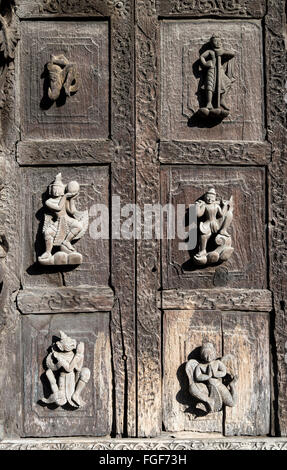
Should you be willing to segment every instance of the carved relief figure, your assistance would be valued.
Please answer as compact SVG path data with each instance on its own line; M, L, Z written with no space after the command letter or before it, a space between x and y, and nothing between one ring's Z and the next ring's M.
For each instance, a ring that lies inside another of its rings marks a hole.
M78 264L82 264L82 255L76 251L71 242L80 239L86 231L88 226L88 211L77 211L75 204L75 199L79 193L80 187L77 181L70 181L67 185L63 184L61 173L58 173L54 181L49 187L49 193L50 197L45 202L46 210L43 231L45 240L46 250L38 259L39 263L43 265L57 265ZM60 247L60 252L56 252L53 256L52 251L53 247Z
M235 80L234 73L234 52L223 49L222 40L219 34L214 34L211 39L210 42L212 48L204 52L200 57L200 61L201 65L206 72L204 87L207 106L200 108L199 112L203 117L211 116L209 117L215 116L223 118L229 115L229 109L225 100L227 94Z
M229 201L219 200L221 201L216 200L216 192L214 188L209 188L204 196L204 200L200 200L196 201L196 212L199 223L199 241L198 245L199 249L198 253L193 257L193 261L199 265L211 264L229 259L235 249L231 245L231 237L227 230L231 224L233 217L233 200L232 195Z
M80 342L77 344L76 340L69 337L64 332L60 331L60 340L52 345L52 352L49 353L45 360L47 368L46 373L52 392L49 398L42 398L41 401L47 404L56 403L59 407L68 403L74 407L80 407L86 405L80 396L90 378L90 369L83 367L84 357L84 343ZM55 371L59 371L58 380L57 384Z
M71 96L72 93L76 93L79 88L79 75L75 64L69 62L67 58L63 55L59 55L57 56L51 55L50 61L48 62L47 67L49 78L48 96L52 101L56 101L59 97L62 89L62 87L66 96Z
M213 344L209 342L204 342L201 347L200 352L202 362L200 363L194 359L189 360L186 365L186 372L189 382L189 390L190 394L201 402L205 407L207 412L213 412L220 411L224 405L231 407L235 406L236 402L236 392L235 385L238 379L237 376L230 376L231 378L228 385L225 385L222 381L227 375L226 361L232 357L230 356L226 356L220 359L216 359L216 352Z

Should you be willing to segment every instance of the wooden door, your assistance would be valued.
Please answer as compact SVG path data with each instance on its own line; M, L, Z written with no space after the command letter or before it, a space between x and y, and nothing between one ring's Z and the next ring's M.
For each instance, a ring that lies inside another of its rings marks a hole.
M284 2L280 0L136 0L14 0L0 6L1 48L1 259L1 423L6 437L93 436L149 437L185 431L217 433L228 435L286 435L286 344L285 205L286 172L284 86L285 71ZM146 205L193 205L211 186L222 199L233 197L233 218L230 232L234 251L228 260L199 267L192 263L193 252L179 249L179 238L144 237L144 218L135 238L129 218L135 207L144 215ZM198 359L198 349L206 339L214 344L218 357L233 355L233 372L238 376L237 403L213 413L199 413L191 396L185 366L188 359ZM82 258L72 265L66 252L57 255L58 265L39 262L45 250L45 238L59 239L61 230L79 227L66 216L65 228L57 222L45 225L45 205L57 177L65 187L76 181L80 187L75 205L82 215L88 210L89 227L75 245ZM85 385L82 394L86 406L46 404L53 382L47 381L47 356L60 339L62 332L84 346ZM223 47L234 52L234 72L227 98L230 111L222 120L198 120L198 109L203 106L205 81L199 62L212 36L220 31ZM98 236L99 210L107 208L105 237Z

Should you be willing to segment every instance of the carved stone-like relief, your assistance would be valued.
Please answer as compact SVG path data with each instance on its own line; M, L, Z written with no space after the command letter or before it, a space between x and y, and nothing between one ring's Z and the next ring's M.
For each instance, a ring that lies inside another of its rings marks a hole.
M75 64L69 62L69 61L63 54L56 56L51 54L51 58L47 65L48 75L49 73L49 79L48 96L50 100L55 101L59 99L62 89L66 97L67 96L70 96L78 91L79 87L79 82L80 78Z
M211 38L210 42L211 48L207 50L200 55L200 60L204 73L205 71L204 87L206 98L206 106L200 108L199 111L200 115L204 117L217 118L223 118L228 116L229 112L229 107L225 100L227 94L235 80L234 74L233 59L235 55L233 51L224 49L222 45L222 40L220 35L215 33Z
M220 201L216 200L216 194L215 189L210 187L204 196L204 200L200 200L196 201L196 210L199 223L199 251L194 255L193 259L196 264L201 265L211 264L229 259L235 249L231 245L231 237L227 230L231 223L233 218L233 200L232 195L229 201L221 200Z
M80 187L77 181L70 181L67 185L63 184L61 173L58 173L54 181L49 187L49 193L50 197L46 200L45 205L47 210L45 217L43 229L43 233L45 240L46 250L38 259L39 263L43 265L73 265L82 263L82 255L76 251L71 242L80 239L84 234L88 227L88 210L84 211L77 211L75 204L75 198L78 196ZM60 247L60 250L53 255L52 252L53 247Z
M236 402L236 392L235 385L238 379L237 376L231 377L227 386L222 381L227 375L227 369L225 363L227 358L216 359L216 351L213 344L209 342L203 342L200 352L202 363L200 363L194 359L189 360L186 365L186 371L189 381L189 391L191 395L203 403L207 412L216 412L221 410L224 405L226 406L233 407ZM229 355L227 360L230 360Z
M86 405L81 397L81 393L90 379L90 369L83 367L84 357L84 342L78 342L74 339L69 337L64 332L60 331L60 340L52 345L52 350L45 359L46 367L47 365L46 375L51 386L52 394L47 398L41 398L42 403L50 404L54 403L59 406L63 406L68 403L73 407L80 407ZM56 374L53 374L57 371L60 372L57 384Z

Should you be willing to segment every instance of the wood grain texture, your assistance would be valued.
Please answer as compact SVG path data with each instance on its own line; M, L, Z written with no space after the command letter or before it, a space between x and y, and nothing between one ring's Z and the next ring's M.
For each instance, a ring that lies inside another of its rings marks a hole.
M286 238L286 194L287 188L286 117L285 86L287 69L286 56L285 29L285 1L268 0L268 12L265 23L266 45L265 50L267 89L267 101L266 105L267 113L268 139L272 145L273 159L268 169L269 191L269 232L270 262L270 287L273 291L275 312L272 325L274 332L275 347L273 351L273 359L275 367L273 404L274 424L272 433L287 436L287 397L286 393L287 381L286 345L287 339L287 316L286 312L287 298L286 249L284 242Z
M190 430L204 432L222 432L226 435L266 435L270 430L270 375L269 352L269 317L268 313L224 312L204 310L169 310L164 312L164 352L163 361L164 367L163 412L164 426L167 431L179 431ZM205 340L213 342L216 348L218 358L232 353L234 358L230 364L230 373L239 375L237 386L238 400L234 407L226 407L224 412L211 413L204 416L197 416L196 403L189 394L187 377L185 371L186 360L193 359L200 361L198 349Z
M109 332L109 313L101 314L92 315L82 314L78 316L66 314L53 316L49 315L41 315L26 316L22 318L23 369L24 385L24 416L23 435L28 436L46 437L48 435L58 436L89 435L106 435L111 433L112 413L112 389L111 356ZM44 394L51 391L44 388L45 382L43 362L53 338L58 337L60 329L70 336L78 341L83 341L85 345L85 361L84 365L90 369L91 377L83 392L83 398L86 403L85 407L74 410L67 410L60 407L52 409L39 403Z
M111 179L110 193L121 197L121 204L131 203L135 202L135 168L134 145L135 136L134 105L134 91L135 87L134 66L134 2L130 0L124 0L117 8L117 2L112 2L109 7L109 11L112 11L111 20L111 88L112 92L111 105L111 135L113 142L114 150L112 154ZM115 407L113 429L113 433L126 436L136 436L136 410L137 406L136 387L135 307L135 241L113 239L111 249L111 276L110 281L115 293L116 302L112 313L111 328L113 352Z
M266 261L265 190L265 173L263 168L257 167L230 167L187 165L163 166L161 182L162 204L170 203L174 205L182 204L187 208L189 204L192 204L205 193L208 187L213 186L218 196L228 200L232 194L234 203L233 221L230 230L234 252L230 259L220 265L207 267L200 269L192 264L191 257L193 252L186 250L179 250L179 240L178 235L173 239L164 239L162 243L163 275L163 288L184 288L182 289L220 287L237 288L253 288L264 289L266 285L267 268ZM182 227L185 231L189 231L182 221ZM163 228L166 234L166 223Z
M111 154L113 150L113 146L111 141L90 140L86 141L80 140L53 141L49 140L47 141L29 141L19 142L17 146L17 162L21 165L38 165L73 164L95 163L94 164L102 163L106 164L111 161Z
M49 17L52 15L56 17L74 16L78 17L99 17L112 15L114 13L113 9L115 5L111 1L109 5L106 0L16 0L17 12L20 18L38 18L39 16L44 17ZM127 1L125 0L122 5L126 6Z
M109 134L109 75L108 52L108 22L78 22L69 20L58 23L52 23L48 21L26 21L21 24L20 85L21 131L22 139L87 139L92 138L106 139ZM55 102L50 102L47 98L45 67L52 55L65 54L68 60L75 63L80 77L79 89L77 93L64 99L60 98Z
M222 315L223 349L225 354L232 354L235 358L235 371L239 376L236 388L238 396L236 405L232 408L226 407L225 414L224 432L226 436L239 435L267 435L270 431L270 364L269 360L270 356L269 341L269 318L268 314L261 314L255 313L251 315L244 313L234 312L231 314L227 313Z
M262 141L265 135L262 103L263 99L262 77L263 71L262 32L260 22L252 21L238 21L226 22L218 20L185 20L181 22L164 20L161 25L161 139L168 140L231 141ZM229 116L216 125L206 125L197 118L196 113L201 105L201 76L199 64L199 53L209 42L212 35L220 29L224 48L235 52L234 65L235 80L226 98L230 112Z
M23 168L22 173L22 197L25 202L22 206L22 230L21 239L23 243L23 284L31 287L40 286L53 287L88 285L107 285L110 271L109 260L109 240L101 239L94 239L91 223L94 217L92 214L91 209L95 203L109 205L109 166L89 167L70 166L63 168L59 167ZM78 210L89 210L89 228L81 240L76 243L77 250L83 254L83 263L75 268L51 268L39 265L37 258L44 250L42 227L44 216L43 204L47 197L47 188L53 181L58 172L62 172L62 178L64 183L75 180L80 183L80 193L77 199L76 206Z
M229 142L207 142L203 141L199 142L174 141L170 142L161 141L159 151L159 159L162 164L191 164L220 165L225 164L227 165L240 163L240 165L267 165L271 160L271 146L266 142L262 143L254 142L236 142L236 144Z
M75 288L70 287L54 288L56 289L39 288L36 290L32 288L19 291L17 298L17 305L21 313L26 314L55 313L63 313L68 312L73 313L82 312L111 311L114 303L114 295L112 289L105 287L94 287L84 286Z
M160 285L160 248L159 241L154 238L150 240L137 240L137 366L138 376L137 380L138 402L138 436L150 437L158 435L161 431L162 424L161 413L161 314L157 306L157 290ZM144 204L151 204L158 203L160 198L159 191L160 184L158 158L158 132L157 109L159 66L158 59L159 23L157 18L154 0L138 0L136 4L136 78L137 82L136 109L136 198L138 206L143 210Z
M169 15L181 16L186 15L186 16L191 15L197 17L202 17L212 15L222 17L252 17L259 18L263 17L266 11L266 0L230 0L232 1L224 0L159 0L159 14L164 16Z
M185 310L189 309L194 310L208 309L213 310L221 310L230 311L235 310L239 311L270 312L272 309L272 294L269 290L241 289L205 289L187 290L175 289L162 291L161 306L164 310Z
M205 312L200 311L184 310L178 311L174 310L164 311L163 334L163 419L165 431L178 431L223 432L223 412L211 413L206 415L196 408L196 402L190 395L188 389L188 380L185 370L185 364L190 359L199 359L198 353L203 341L209 341L214 344L218 357L222 356L221 315L219 311Z

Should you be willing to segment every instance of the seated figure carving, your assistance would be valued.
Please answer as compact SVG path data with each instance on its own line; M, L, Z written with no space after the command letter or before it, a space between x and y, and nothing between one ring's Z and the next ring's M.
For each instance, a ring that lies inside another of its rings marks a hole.
M81 393L90 379L90 369L83 367L84 355L84 343L79 341L78 345L76 340L67 336L64 332L60 331L60 341L57 341L52 347L52 352L49 353L45 360L47 368L46 373L52 392L49 398L42 398L41 401L47 404L55 403L59 406L63 406L68 403L73 407L80 407L86 405L81 397ZM58 384L54 372L60 371Z
M231 195L230 201L216 200L216 192L214 188L209 188L204 196L204 200L200 200L196 201L196 213L199 223L199 235L198 252L194 255L193 260L195 264L200 265L212 264L229 259L235 249L231 245L231 237L227 230L231 224L233 217L233 199ZM210 243L210 249L208 249L208 243Z
M216 412L221 410L224 405L231 407L235 406L236 402L236 392L235 385L238 379L236 375L232 376L229 373L231 379L228 385L225 385L222 381L227 375L226 362L232 358L231 354L220 359L216 359L216 352L213 344L209 342L203 342L200 352L202 362L192 359L186 363L186 372L189 382L189 391L191 395L204 405L206 412Z
M46 208L43 230L46 248L44 253L38 257L39 263L43 265L57 265L78 264L82 264L82 255L76 252L75 248L70 242L78 240L83 236L87 229L88 225L88 211L77 211L75 204L75 198L79 195L80 186L77 181L70 181L67 185L63 184L61 173L58 173L54 181L49 187L49 192L50 196L45 203ZM53 256L52 251L53 247L60 247L60 252L56 252Z

